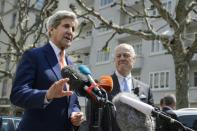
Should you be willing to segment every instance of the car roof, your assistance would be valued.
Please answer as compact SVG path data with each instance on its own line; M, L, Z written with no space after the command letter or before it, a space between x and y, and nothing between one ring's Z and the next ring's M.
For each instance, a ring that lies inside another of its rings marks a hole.
M178 116L189 115L197 115L197 108L181 108L183 109L174 110L174 111Z
M17 119L21 119L21 117L9 116L3 116L1 117L7 119L12 118Z

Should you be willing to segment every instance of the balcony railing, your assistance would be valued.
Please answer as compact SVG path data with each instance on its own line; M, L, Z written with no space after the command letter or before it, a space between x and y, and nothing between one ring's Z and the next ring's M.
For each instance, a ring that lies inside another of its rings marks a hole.
M132 19L128 20L128 22L122 22L121 26L123 26L123 27L138 31L139 30L144 30L146 28L144 22L144 20L142 19Z
M72 46L68 48L68 51L75 51L81 49L87 48L91 46L92 41L92 37L90 36L82 38L78 38L72 42Z

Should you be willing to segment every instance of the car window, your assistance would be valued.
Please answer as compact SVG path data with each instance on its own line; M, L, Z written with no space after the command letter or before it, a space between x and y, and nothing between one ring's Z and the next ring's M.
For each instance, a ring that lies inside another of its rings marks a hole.
M3 119L2 131L8 131L12 130L12 131L17 129L19 124L21 120L21 118L19 117L8 117L6 116L1 118Z
M193 124L197 117L197 115L182 115L184 116L179 116L178 118L180 122L184 124L186 126L192 128L193 126Z
M2 131L8 131L8 123L7 122L3 122L2 129Z
M14 120L15 126L17 128L21 120L20 119L16 119Z
M193 123L193 129L196 131L197 131L197 118L196 118Z

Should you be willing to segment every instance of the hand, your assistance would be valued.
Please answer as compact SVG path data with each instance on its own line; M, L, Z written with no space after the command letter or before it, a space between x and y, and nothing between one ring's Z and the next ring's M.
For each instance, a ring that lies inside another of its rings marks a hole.
M70 119L71 117L71 123L75 126L79 126L84 120L84 116L83 112L72 112Z
M69 91L69 85L67 83L69 79L67 78L63 79L59 79L61 80L57 81L47 90L46 97L48 100L51 100L55 98L60 98L65 96L69 96L73 94L73 92L71 91ZM66 84L67 90L68 91L64 91L64 88Z

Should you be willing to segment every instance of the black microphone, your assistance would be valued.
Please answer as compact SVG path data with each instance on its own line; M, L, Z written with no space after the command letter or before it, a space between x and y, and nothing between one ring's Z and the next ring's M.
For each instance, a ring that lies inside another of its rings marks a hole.
M73 66L68 66L64 67L61 71L61 74L63 78L69 78L68 84L70 85L70 90L71 90L75 91L78 96L80 96L90 98L97 102L104 101L105 101L103 97L102 99L102 94L98 93L97 86L98 85L91 84L91 83L87 78L87 77L81 74L73 69Z
M136 130L136 128L141 128L143 127L145 131L150 129L150 127L152 127L151 119L148 121L147 122L148 118L152 118L149 116L158 117L168 122L172 123L185 130L189 131L193 131L193 130L189 128L184 126L183 124L176 120L158 111L152 106L145 103L139 100L139 99L135 94L127 93L119 93L119 94L115 96L113 100L112 100L116 107L117 113L117 122L120 127L121 128L125 129L127 127L129 128L124 131L129 130ZM127 118L127 120L124 119Z

